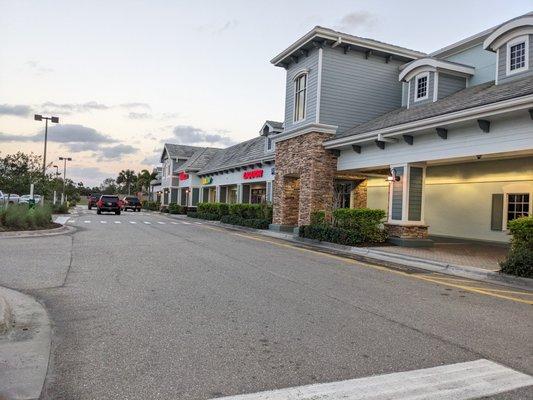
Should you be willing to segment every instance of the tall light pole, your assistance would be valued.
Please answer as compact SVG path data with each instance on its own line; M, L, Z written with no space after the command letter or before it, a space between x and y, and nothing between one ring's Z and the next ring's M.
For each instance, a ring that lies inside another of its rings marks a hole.
M62 202L63 202L65 198L65 194L66 176L66 165L67 161L72 161L72 158L68 157L59 157L59 161L60 160L64 161L64 165L63 180L63 185L62 198Z
M48 123L49 119L52 123L59 123L59 118L57 117L52 116L48 117L43 117L42 115L36 114L34 116L34 120L39 121L45 120L45 133L44 144L43 165L43 175L47 174L46 173L46 163L47 143L47 133Z

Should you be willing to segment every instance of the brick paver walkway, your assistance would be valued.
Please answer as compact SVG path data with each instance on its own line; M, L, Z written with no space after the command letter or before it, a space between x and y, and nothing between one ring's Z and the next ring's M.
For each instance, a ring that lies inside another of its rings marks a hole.
M434 247L428 248L412 248L393 246L375 248L376 250L422 258L443 262L456 265L476 267L495 271L499 270L498 262L505 259L508 249L502 246L498 246L486 244L462 243L435 243Z

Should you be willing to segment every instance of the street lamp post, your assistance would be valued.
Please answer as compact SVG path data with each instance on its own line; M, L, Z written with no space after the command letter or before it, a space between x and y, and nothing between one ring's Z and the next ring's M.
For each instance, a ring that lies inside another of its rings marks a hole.
M58 171L58 166L56 165L51 166L56 169L55 177L56 176L57 178L60 174Z
M43 165L43 175L45 175L46 171L46 163L47 143L47 133L48 123L49 119L52 123L59 123L59 118L57 117L52 116L48 117L43 117L42 115L36 114L34 116L34 120L39 121L45 120L45 133L44 144Z
M64 167L63 178L63 182L62 201L62 205L63 203L65 198L65 194L66 176L66 165L67 161L72 161L72 158L68 157L59 157L59 161L60 160L64 161Z

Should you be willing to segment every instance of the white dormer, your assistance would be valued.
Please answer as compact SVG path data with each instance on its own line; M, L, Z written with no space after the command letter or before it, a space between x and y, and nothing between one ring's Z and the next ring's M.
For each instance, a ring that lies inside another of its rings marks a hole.
M400 69L399 80L407 83L408 88L406 104L407 108L415 105L431 103L436 101L466 87L466 80L475 74L475 68L468 65L426 57L414 61L404 65Z
M489 35L484 41L483 46L485 50L496 52L497 58L495 76L496 84L504 82L511 79L528 75L533 73L532 65L533 63L533 16L530 15L517 18L502 25Z
M283 125L281 122L271 121L267 121L263 125L260 131L260 135L265 137L265 152L274 152L275 148L274 136L282 132L283 132Z

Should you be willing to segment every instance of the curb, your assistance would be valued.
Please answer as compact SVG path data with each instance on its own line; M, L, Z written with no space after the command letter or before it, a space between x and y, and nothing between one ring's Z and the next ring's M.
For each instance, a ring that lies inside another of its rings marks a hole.
M11 326L12 322L12 312L9 304L5 299L4 297L0 295L0 335L7 333L7 332Z
M525 290L533 290L533 279L519 277L469 266L457 265L400 254L393 254L373 249L361 247L354 247L322 242L316 240L297 237L292 234L274 233L268 230L262 230L221 223L217 221L200 220L201 222L231 230L258 234L289 242L321 252L331 254L377 265L399 269L414 268L427 271L438 272L443 274L475 280L487 283L497 284Z
M10 305L12 322L9 331L4 335L0 336L0 392L0 399L8 399L27 400L40 398L47 374L51 347L51 323L44 307L32 297L14 290L0 287L0 294Z
M69 233L75 231L75 227L63 225L56 228L39 230L25 231L16 231L0 232L0 239L5 238L17 238L38 237L59 235Z

